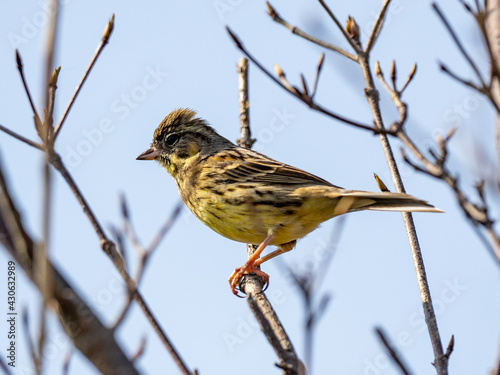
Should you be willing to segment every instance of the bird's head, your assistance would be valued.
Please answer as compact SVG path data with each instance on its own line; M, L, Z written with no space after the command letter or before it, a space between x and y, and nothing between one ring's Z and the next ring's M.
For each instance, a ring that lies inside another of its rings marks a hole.
M137 157L137 160L156 160L169 171L172 176L176 177L178 170L185 166L187 161L202 157L208 155L224 146L235 146L229 141L216 133L214 129L208 125L206 121L196 116L196 112L189 109L176 109L166 116L155 131L152 144L148 149Z

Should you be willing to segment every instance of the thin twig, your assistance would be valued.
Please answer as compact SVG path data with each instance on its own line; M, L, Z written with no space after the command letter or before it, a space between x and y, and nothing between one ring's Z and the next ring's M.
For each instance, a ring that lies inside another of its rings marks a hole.
M393 67L391 72L392 88L390 87L385 78L381 69L378 60L375 66L375 72L377 76L382 83L387 92L390 94L391 98L398 109L399 117L398 121L394 122L390 127L394 134L398 134L403 127L406 121L407 117L407 105L401 99L402 91L407 85L413 75L411 73L401 91L398 91L396 85L396 72L395 63L393 63ZM412 71L414 75L414 71L412 70Z
M16 62L19 73L28 99L34 115L39 118L29 89L24 75L24 67L19 51L16 49L15 53L16 57Z
M490 90L486 87L482 87L478 86L474 83L473 82L460 77L455 73L450 70L447 66L442 63L440 63L440 67L441 71L442 71L453 79L466 86L478 92L483 95L488 96L488 92ZM495 106L495 103L491 103L494 104Z
M42 151L44 151L44 145L41 144L30 140L21 135L18 134L7 128L2 125L0 125L0 130L13 137L25 143L30 146L38 149Z
M71 109L76 99L92 69L94 65L104 48L108 42L114 27L114 13L111 18L107 24L102 38L91 61L78 85L63 114L54 132L53 139L53 143L60 132L65 120Z
M267 3L268 13L272 20L282 25L288 29L294 34L299 36L313 43L332 51L336 52L353 61L357 63L357 56L343 49L342 48L326 42L320 39L314 37L306 33L297 27L292 25L282 18L271 5L268 1Z
M415 63L412 68L407 78L407 79L400 90L398 91L402 94L406 89L414 77L417 70L417 64Z
M381 342L394 362L399 368L400 369L402 374L409 375L412 373L407 369L407 367L396 350L389 342L385 334L381 328L376 328L375 330Z
M478 225L484 227L489 237L491 242L488 242L480 230L475 231L485 246L488 252L500 267L500 238L493 228L493 220L490 216L486 206L481 207L471 202L460 188L458 184L458 178L455 176L445 167L447 152L447 144L454 132L452 130L440 143L441 155L436 155L437 159L433 162L426 158L404 131L399 131L398 137L418 159L423 165L419 165L409 159L407 155L403 152L403 158L414 169L439 179L446 183L453 191L456 197L458 203L465 215L474 226L476 230Z
M316 94L319 81L319 79L323 64L325 56L325 55L326 54L322 53L318 62L317 67L316 74L314 82L312 91L310 96L311 98L311 100L313 100L315 95Z
M375 23L373 27L366 46L364 52L365 54L369 54L371 51L379 35L383 25L385 18L386 13L391 1L392 0L385 0L381 10L378 15Z
M470 56L465 49L455 32L446 18L440 9L437 3L433 3L432 6L436 12L451 36L457 47L469 64L474 71L482 86L487 87L485 82L478 68Z

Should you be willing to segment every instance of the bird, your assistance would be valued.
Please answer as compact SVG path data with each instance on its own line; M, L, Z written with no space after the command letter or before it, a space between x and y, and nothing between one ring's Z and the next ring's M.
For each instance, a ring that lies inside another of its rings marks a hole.
M270 276L256 268L263 263L294 248L296 242L317 228L321 223L339 215L362 210L416 212L443 212L426 202L404 193L374 192L344 189L301 169L282 163L253 150L241 147L222 136L192 109L178 108L169 113L154 131L153 140L149 148L138 156L136 160L156 160L174 179L181 197L185 204L198 219L219 234L232 240L258 246L256 250L241 267L236 268L229 279L232 292L238 296L239 280L245 274L254 273L262 277L267 285ZM261 258L263 249L273 244L278 248Z

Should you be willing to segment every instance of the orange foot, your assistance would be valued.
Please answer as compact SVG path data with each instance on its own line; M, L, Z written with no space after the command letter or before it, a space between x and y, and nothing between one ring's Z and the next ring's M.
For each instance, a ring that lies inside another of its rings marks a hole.
M236 268L229 278L230 287L233 293L234 294L239 297L244 297L239 294L237 289L240 278L244 275L248 274L253 273L260 277L262 277L265 281L265 286L267 286L269 279L269 275L262 271L256 268L255 262L249 259L242 267Z
M253 273L265 279L265 285L269 284L268 283L269 277L270 276L256 268L258 266L268 258L269 256L264 257L263 259L259 259L260 255L264 249L268 246L275 237L277 233L270 233L266 238L259 246L253 254L249 257L247 261L243 266L236 269L229 278L230 287L232 291L236 296L241 297L238 293L237 288L239 280L242 276L246 274Z

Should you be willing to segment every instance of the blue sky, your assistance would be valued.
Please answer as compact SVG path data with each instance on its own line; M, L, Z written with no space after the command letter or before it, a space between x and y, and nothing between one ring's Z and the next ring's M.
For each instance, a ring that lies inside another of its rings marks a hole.
M267 16L265 3L236 0L176 2L62 1L56 66L62 66L58 84L55 118L59 118L96 48L108 19L116 14L115 31L67 119L56 147L106 230L120 224L119 194L126 195L137 232L144 243L149 242L180 200L173 179L156 164L134 160L148 146L158 123L173 109L185 106L196 110L224 136L233 140L239 137L237 63L242 56L223 29L228 24L248 48L269 69L279 63L290 81L299 85L301 71L311 85L322 49L294 36ZM374 326L383 326L415 373L432 373L432 350L423 320L415 274L400 214L370 212L350 214L319 294L330 293L332 300L316 332L313 373L368 374L397 374L374 335ZM276 357L258 329L245 301L232 296L226 281L231 271L245 261L245 245L229 241L206 228L186 208L154 255L140 289L186 362L201 373L273 373ZM485 100L439 73L438 60L469 77L470 69L463 61L428 2L395 0L389 9L388 19L373 52L372 67L377 59L388 77L392 59L397 60L400 83L417 61L418 73L403 97L409 105L408 132L424 150L433 145L434 136L459 127L451 146L450 167L465 169L461 183L468 192L479 177L489 178L495 168L494 114ZM489 373L498 355L499 310L498 267L493 263L444 185L415 172L399 158L400 143L391 140L408 192L445 210L446 214L414 214L444 346L454 333L457 345L450 361L451 374ZM390 175L377 137L312 112L250 65L250 118L256 149L276 159L307 170L335 184L351 189L376 190L375 171L392 190ZM105 323L112 323L125 300L120 277L100 248L95 234L65 183L55 175L51 257ZM0 123L36 140L31 113L15 66L14 51L18 47L24 61L26 76L39 111L42 104L42 78L46 7L42 1L0 3ZM335 218L299 242L296 249L262 268L272 276L268 294L300 355L303 351L303 316L300 298L278 262L302 269L322 262L335 224ZM28 228L36 239L41 235L41 153L0 134L1 159ZM318 102L342 115L370 124L373 120L363 93L364 83L358 65L328 51L316 98ZM126 353L134 353L143 334L147 337L146 352L137 365L144 373L176 372L175 365L136 306L117 335ZM271 3L285 19L316 36L347 48L345 41L317 2L277 0ZM487 58L471 18L458 3L440 3L484 72L488 72ZM382 2L356 1L330 4L339 19L355 16L365 41ZM49 326L47 372L59 371L70 346L52 314ZM40 299L28 280L20 274L19 307L26 306L34 317ZM397 118L397 111L380 85L383 116L387 125ZM74 354L70 374L97 373L80 354ZM19 344L19 374L31 374L25 339ZM9 257L0 251L0 264L7 265ZM130 246L130 260L136 257Z

